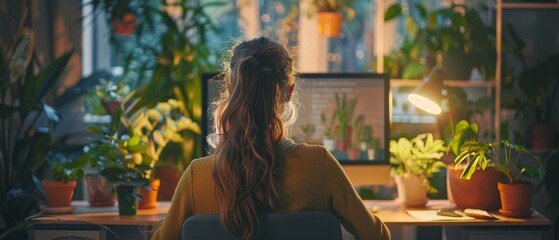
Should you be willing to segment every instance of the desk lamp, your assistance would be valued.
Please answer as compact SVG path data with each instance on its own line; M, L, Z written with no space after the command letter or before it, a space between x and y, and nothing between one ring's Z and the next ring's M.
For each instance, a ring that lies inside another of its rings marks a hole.
M443 85L443 81L445 76L444 71L439 67L435 67L430 73L426 80L412 91L408 96L408 100L417 107L427 112L438 116L441 112L441 108L440 104L441 100L441 93Z

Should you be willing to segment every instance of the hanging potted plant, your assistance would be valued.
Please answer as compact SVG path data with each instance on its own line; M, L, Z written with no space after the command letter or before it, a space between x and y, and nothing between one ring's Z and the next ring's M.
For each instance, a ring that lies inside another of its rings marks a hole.
M395 177L396 184L397 184L398 197L404 207L423 207L427 202L427 192L436 193L437 189L430 185L430 179L436 173L446 166L440 159L443 156L446 149L442 140L434 140L431 133L420 134L410 140L406 138L402 138L390 141L390 150L391 176Z
M490 143L468 142L463 146L468 149L460 156L472 156L471 162L478 162L485 165L488 159L492 164L492 168L506 176L506 180L498 182L498 189L500 193L502 208L498 210L502 215L510 217L527 217L532 214L531 205L531 201L534 190L534 186L533 181L540 181L543 177L543 170L539 157L529 153L523 146L510 143L506 140L501 140L503 141Z
M312 0L310 10L313 12L317 13L318 29L319 33L325 36L330 37L339 37L344 17L342 13L346 11L348 19L352 19L355 15L355 12L351 5L356 1L354 0Z
M101 10L105 15L107 23L112 29L114 34L127 36L133 34L136 27L136 15L133 9L135 9L143 3L127 0L102 0L98 1L92 1L91 4L94 12Z

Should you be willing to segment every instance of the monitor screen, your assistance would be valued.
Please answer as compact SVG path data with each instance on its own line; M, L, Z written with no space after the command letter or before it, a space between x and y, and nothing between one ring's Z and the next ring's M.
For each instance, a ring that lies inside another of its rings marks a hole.
M370 73L313 73L309 74L300 74L298 80L299 85L297 98L300 105L296 124L292 128L289 137L298 142L303 143L324 145L342 164L388 164L389 130L390 113L389 108L389 80L387 75ZM221 79L215 74L204 74L202 99L204 115L202 119L202 145L204 154L208 154L209 147L206 140L206 136L213 131L213 114L208 111L213 100L217 97Z

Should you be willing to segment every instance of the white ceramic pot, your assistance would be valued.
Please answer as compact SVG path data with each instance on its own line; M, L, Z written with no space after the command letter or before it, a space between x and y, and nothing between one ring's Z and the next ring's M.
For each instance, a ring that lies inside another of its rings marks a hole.
M427 202L427 188L423 184L424 178L404 178L400 176L396 176L395 181L397 186L398 198L402 205L406 207L424 207Z
M327 150L331 151L331 152L336 150L336 140L333 138L324 138L323 141L323 145Z
M368 160L375 160L376 158L376 149L368 149L367 152Z

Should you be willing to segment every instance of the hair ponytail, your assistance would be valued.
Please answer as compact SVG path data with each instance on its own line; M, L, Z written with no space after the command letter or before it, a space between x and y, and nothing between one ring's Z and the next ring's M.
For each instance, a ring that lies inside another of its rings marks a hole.
M285 131L280 112L285 104L284 98L286 86L291 81L292 67L292 62L285 48L265 38L258 38L240 44L235 47L228 72L225 77L227 83L223 91L227 91L225 99L218 104L219 113L216 122L217 130L221 135L220 141L215 150L215 157L216 161L213 174L214 181L216 185L216 197L219 204L221 221L229 231L242 239L253 239L258 225L258 213L263 212L269 212L274 210L274 203L278 196L279 172L281 163L279 159L279 143L284 137Z

